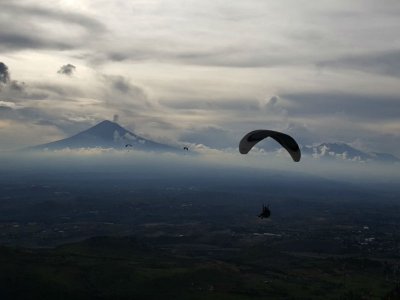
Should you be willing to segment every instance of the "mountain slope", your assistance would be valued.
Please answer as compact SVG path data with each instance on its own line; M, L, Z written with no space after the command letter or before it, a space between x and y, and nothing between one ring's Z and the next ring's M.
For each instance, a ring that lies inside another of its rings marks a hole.
M302 153L306 155L310 155L315 158L334 159L339 159L359 161L376 161L390 163L396 162L400 162L400 159L399 159L393 155L386 153L375 153L377 152L370 153L364 152L348 145L344 143L323 143L318 145L312 146L306 146L302 148Z
M117 149L132 148L140 150L149 151L172 152L179 150L180 149L167 145L155 142L141 137L127 130L116 123L111 121L105 120L90 128L68 138L32 147L28 150L58 150L68 148L72 149L83 148L113 148Z

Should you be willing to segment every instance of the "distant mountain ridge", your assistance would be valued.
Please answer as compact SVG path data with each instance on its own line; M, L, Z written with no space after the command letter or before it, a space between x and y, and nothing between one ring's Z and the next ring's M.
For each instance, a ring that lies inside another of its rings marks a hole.
M65 139L60 140L27 148L26 150L59 150L68 148L70 149L93 148L131 149L154 152L182 152L183 150L172 146L152 141L137 135L121 126L118 123L107 120L105 120L90 128ZM357 161L374 161L386 163L399 163L400 159L393 155L388 153L382 153L374 152L368 153L355 148L345 143L323 143L316 145L308 145L301 148L302 155L309 156L318 159L333 159ZM267 149L268 152L273 149Z
M137 135L124 128L117 123L107 120L105 120L86 130L64 139L28 148L28 150L59 150L67 148L73 149L86 148L104 148L127 149L131 148L144 151L167 152L175 152L180 149L171 146L155 142Z
M359 150L347 144L343 143L320 143L322 144L311 146L306 146L301 149L303 154L313 156L314 158L333 159L338 159L358 161L374 161L390 163L396 162L400 162L400 159L393 155L392 154L375 152L369 153Z

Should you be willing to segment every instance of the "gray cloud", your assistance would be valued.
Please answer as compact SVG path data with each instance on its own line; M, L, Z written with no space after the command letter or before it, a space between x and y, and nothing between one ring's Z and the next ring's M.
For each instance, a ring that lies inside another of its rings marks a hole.
M63 101L69 100L69 97L76 97L83 96L83 93L76 89L64 87L54 83L48 83L42 84L38 83L28 84L15 80L11 80L9 75L0 92L0 120L14 121L14 125L22 125L27 124L43 126L55 128L60 132L64 132L68 134L74 133L80 130L84 129L93 124L93 118L86 118L82 116L82 112L77 111L74 113L75 108L65 109L59 109L59 105L63 105ZM51 105L42 105L39 103L47 100L58 99ZM2 74L8 75L8 68L4 68L7 72ZM21 141L22 145L25 142Z
M236 136L230 131L225 129L214 126L206 126L208 127L193 128L185 131L180 137L180 141L196 144L202 144L215 149L221 149L235 147L238 141Z
M313 143L328 142L362 143L365 147L365 150L372 151L381 151L399 155L398 145L400 142L400 136L398 133L398 117L400 113L400 98L392 96L382 95L375 95L352 94L327 92L325 93L301 93L285 94L279 95L288 102L287 107L289 125L283 130L293 134L301 145L308 145Z
M282 94L281 97L290 100L292 104L287 108L291 116L310 117L315 117L340 115L347 116L355 121L359 121L394 120L398 120L400 113L400 97L389 96L385 95L372 95L337 93L325 92L327 93L304 93Z
M104 91L103 96L105 101L112 106L127 109L143 108L151 106L151 105L145 92L142 88L133 84L126 78L122 76L108 75L102 75L101 79L104 84Z
M57 108L47 111L37 107L15 106L12 102L6 103L3 107L0 101L0 120L7 120L16 122L18 124L33 124L41 126L56 128L60 133L64 133L66 136L74 134L91 126L100 119L95 120L89 115L84 115L81 113L75 113L57 112Z
M4 85L0 92L0 100L4 100L9 101L16 103L22 103L26 101L37 100L42 100L47 99L50 95L48 91L32 86L27 85L23 82L20 82L16 80L11 80L8 84Z
M264 107L268 114L279 115L283 117L286 117L288 112L287 111L282 105L279 96L272 96L267 102Z
M47 126L53 126L57 127L57 124L54 123L48 120L40 119L38 121L34 122L36 125Z
M237 131L229 127L225 128L212 125L209 126L192 128L184 131L179 138L181 142L187 142L195 144L202 144L208 147L216 149L237 149L240 140L247 131L240 127ZM293 122L283 125L280 129L276 127L276 124L269 124L267 122L258 124L259 127L254 127L247 130L249 131L259 129L271 129L283 131L294 136L301 145L311 144L317 140L314 133L306 125ZM279 144L269 139L268 139L257 144L257 147L268 151L272 151L281 148Z
M57 73L69 76L72 76L76 69L77 68L73 65L71 64L67 64L62 66L61 67L58 71Z
M60 41L52 40L48 37L42 36L34 36L30 33L25 34L21 34L17 32L13 33L5 33L0 31L0 37L1 41L0 47L0 51L20 50L27 49L37 49L44 48L64 50L74 48L75 45L64 41Z
M352 52L355 37L368 50L368 33L357 31L370 23L370 15L378 16L375 23L382 21L390 23L398 11L398 5L393 1L379 10L372 1L367 1L362 5L356 4L348 5L319 3L311 7L302 5L292 1L282 1L282 4L272 4L268 2L252 1L241 3L228 4L224 2L204 1L200 4L194 1L180 1L168 6L161 2L155 1L148 3L125 3L118 1L100 6L93 4L87 6L103 17L100 21L86 15L47 8L43 5L19 4L3 0L0 7L6 17L0 23L1 48L8 49L44 48L57 49L85 49L89 51L78 54L87 60L106 63L111 61L118 62L123 60L169 62L181 64L243 68L258 68L282 66L302 66L319 62L328 62L334 57ZM68 26L69 31L55 34L49 30L54 23ZM396 26L392 26L385 31L388 36L397 35ZM136 28L127 34L121 26L121 22L130 28ZM108 32L102 22L112 21ZM371 28L373 36L378 36L378 28ZM341 34L343 29L351 28L347 35ZM99 39L101 33L111 33L104 36ZM22 17L25 22L16 22Z
M21 82L14 80L13 79L10 83L10 89L18 92L23 92L25 88L25 83L23 82Z
M75 83L74 85L65 84L64 81L56 80L52 82L36 82L27 84L12 80L5 84L0 92L0 101L2 112L0 115L0 119L16 121L21 123L55 127L67 135L75 133L88 127L99 121L111 116L115 111L127 118L137 117L149 110L150 104L146 95L143 89L135 85L131 84L129 80L121 76L100 75L95 77L96 81L91 83L98 86L92 94ZM105 113L108 109L109 114Z
M269 109L273 109L275 108L277 103L279 99L278 96L274 96L270 98L266 105L266 108Z
M259 102L254 99L237 99L231 98L227 99L223 98L219 98L217 99L181 99L163 100L159 102L166 107L172 108L178 110L195 110L218 111L252 111L260 109Z
M270 1L251 0L242 2L181 0L171 1L103 1L101 6L92 1L61 1L57 7L45 1L21 0L0 0L0 50L12 68L13 77L20 76L21 82L10 78L1 84L0 103L3 118L13 118L17 123L36 124L39 129L43 126L61 128L56 132L72 133L114 114L120 115L122 124L135 127L141 133L208 144L213 147L231 147L247 131L259 128L286 131L299 138L301 144L329 140L353 141L358 136L363 143L373 140L377 149L398 143L400 106L397 97L398 87L400 53L395 43L400 27L398 20L399 2L390 0L378 5L372 0L349 2L320 2L307 5L294 0ZM79 65L80 77L66 80L51 73L65 61ZM315 63L327 69L316 73ZM362 71L354 74L348 70Z
M301 123L289 122L287 128L283 131L293 136L298 142L301 146L310 145L316 142L320 141L321 137L317 134L316 130L311 128L307 124L303 123Z
M75 13L46 8L39 5L16 4L10 1L2 1L0 4L0 10L2 13L2 18L0 18L0 51L5 51L31 49L62 49L83 48L83 45L88 45L93 38L104 32L105 28L100 22L89 17ZM61 29L54 33L53 27L61 25Z
M5 84L9 82L10 78L10 77L7 65L6 65L2 62L0 62L0 82Z
M126 79L121 76L114 77L108 76L107 78L111 81L112 87L116 90L124 94L134 93L135 94L140 94L141 97L143 97L143 91L137 87L130 84Z
M361 71L385 75L397 77L400 77L400 50L392 50L381 52L347 56L339 58L333 60L323 61L316 64L322 68L332 68L353 69Z
M131 33L136 43L119 43L117 48L110 42L97 57L99 60L120 62L124 60L170 62L177 64L242 68L260 68L282 66L303 66L354 53L354 48L363 49L364 53L385 49L386 39L397 39L398 27L397 16L400 6L394 1L387 1L380 8L372 1L357 2L350 4L321 2L310 6L294 1L282 1L278 4L267 1L254 1L229 3L225 1L203 1L199 3L195 1L175 1L174 5L167 6L159 1L155 1L148 5L138 4L125 5L124 9L132 8L131 15L124 20L139 30ZM117 7L122 5L118 3L107 7L124 15ZM146 16L146 25L139 20Z
M108 52L96 56L97 61L101 61L105 62L110 60L118 62L126 60L137 61L147 61L170 62L178 64L188 64L204 66L216 66L234 68L260 68L290 65L299 65L307 63L313 60L304 56L290 57L288 52L284 49L277 51L264 52L260 49L248 48L245 52L241 43L236 43L230 46L216 46L211 48L207 45L200 46L197 50L195 45L183 47L185 46L171 48L170 43L161 41L157 42L158 45L154 47L154 41L145 41L136 48L130 47L124 50ZM161 45L165 42L165 46Z
M26 90L26 84L17 80L11 80L9 69L4 63L0 63L0 83L3 83L3 87L0 90L0 100L4 100L14 102L20 102L21 100L32 99L43 99L47 97L47 95L44 95L36 91Z
M15 107L15 103L8 101L0 101L0 108L3 109L13 109Z

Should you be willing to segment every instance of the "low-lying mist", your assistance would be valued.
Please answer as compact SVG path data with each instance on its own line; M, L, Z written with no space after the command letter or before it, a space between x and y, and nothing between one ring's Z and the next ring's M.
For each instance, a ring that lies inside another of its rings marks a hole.
M0 155L0 168L3 179L10 178L14 176L27 177L47 174L49 176L72 176L77 180L82 176L90 177L94 180L101 177L118 178L149 178L168 181L174 180L183 181L189 178L194 180L211 182L223 179L234 178L245 181L258 180L268 180L275 177L285 177L288 185L293 181L324 179L339 182L365 185L378 187L395 186L400 178L397 165L388 165L370 162L359 162L339 160L326 161L305 156L299 163L293 162L286 153L273 154L256 152L244 155L234 152L210 151L202 153L185 152L181 154L165 153L151 153L132 150L124 151L97 148L74 150L68 149L57 151L27 152L4 153Z

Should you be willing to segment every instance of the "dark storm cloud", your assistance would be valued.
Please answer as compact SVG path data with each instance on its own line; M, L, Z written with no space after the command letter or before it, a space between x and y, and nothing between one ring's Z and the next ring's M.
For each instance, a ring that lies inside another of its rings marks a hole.
M71 64L69 64L65 65L61 66L61 67L58 71L57 73L69 76L72 76L76 69L76 67L75 66Z
M376 120L398 120L400 113L400 97L395 97L384 95L371 95L332 93L298 93L294 94L287 94L279 95L283 98L290 100L292 103L288 109L290 116L322 116L327 115L332 116L336 114L351 116L352 119L357 120L373 121Z
M7 65L6 65L2 62L0 62L0 82L4 83L5 84L9 82L10 78L10 77Z
M80 47L89 41L88 36L94 37L101 33L105 30L103 25L99 22L86 16L74 13L44 8L37 6L21 5L13 3L10 1L2 1L0 5L1 16L0 21L0 51L4 51L30 49L70 49ZM54 32L52 26L61 24L63 31Z
M348 69L354 69L367 72L381 74L396 77L400 77L400 49L395 51L388 51L376 53L372 53L361 55L356 55L344 57L335 60L319 62L317 65L323 68L328 67Z

